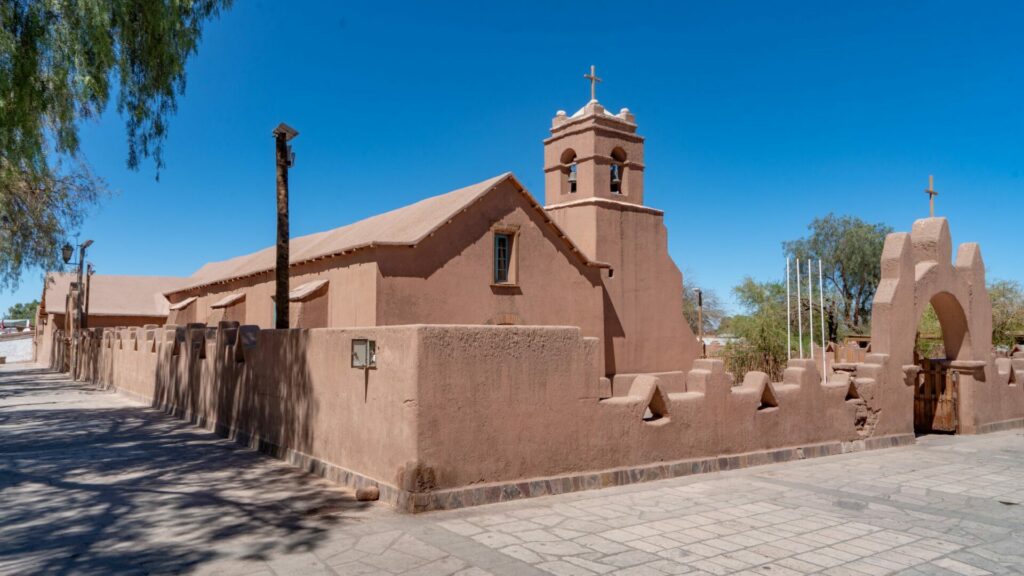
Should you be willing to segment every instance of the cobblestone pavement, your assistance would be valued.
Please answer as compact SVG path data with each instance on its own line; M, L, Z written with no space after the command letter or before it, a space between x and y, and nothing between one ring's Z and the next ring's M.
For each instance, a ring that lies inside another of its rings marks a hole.
M929 436L910 447L853 454L416 516L397 514L384 505L363 505L352 500L351 493L118 395L69 381L37 368L8 366L0 370L0 574L69 574L174 573L217 574L589 575L738 574L783 575L813 573L856 576L890 574L948 574L971 575L1024 573L1024 431L1013 431L973 437Z

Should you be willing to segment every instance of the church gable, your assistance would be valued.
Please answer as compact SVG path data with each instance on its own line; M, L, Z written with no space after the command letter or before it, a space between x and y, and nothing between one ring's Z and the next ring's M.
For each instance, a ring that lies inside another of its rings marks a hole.
M378 306L378 322L384 324L427 323L506 324L593 324L588 327L581 326L588 335L599 335L601 322L601 277L603 266L588 260L547 216L542 209L515 180L510 177L411 249L394 247L377 249L376 256L381 278Z
M497 251L498 271L485 266L492 284L516 284L516 277L520 269L519 260L530 256L539 243L548 243L550 252L547 257L557 255L581 275L587 277L590 269L608 268L606 264L590 260L550 218L544 210L511 175L490 190L462 208L456 215L427 234L411 248L380 246L375 252L383 276L414 276L426 278L478 244L487 251Z

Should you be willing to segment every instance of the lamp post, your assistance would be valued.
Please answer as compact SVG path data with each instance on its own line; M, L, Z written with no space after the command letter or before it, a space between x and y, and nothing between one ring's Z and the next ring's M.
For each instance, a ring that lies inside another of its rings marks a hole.
M289 227L288 204L288 170L294 163L294 155L288 142L300 133L283 122L272 131L275 139L277 206L276 284L275 309L275 328L280 329L289 329Z
M91 278L95 272L94 267L92 263L88 263L86 268L85 289L85 296L83 320L83 327L87 327L87 323L89 315L89 309L91 286Z
M93 245L93 240L89 239L78 246L79 250L79 261L75 264L77 267L77 296L74 303L75 310L78 314L79 320L79 328L87 328L87 320L85 317L84 301L83 270L86 249ZM74 247L69 243L65 243L61 249L61 255L65 264L71 264L71 259L74 253ZM71 328L74 329L73 323ZM71 311L66 310L66 313Z
M77 275L78 281L79 298L78 303L80 322L80 328L87 328L87 319L85 315L85 296L83 280L83 270L85 259L85 252L88 247L92 245L93 241L91 239L86 241L79 246L79 254L78 271Z

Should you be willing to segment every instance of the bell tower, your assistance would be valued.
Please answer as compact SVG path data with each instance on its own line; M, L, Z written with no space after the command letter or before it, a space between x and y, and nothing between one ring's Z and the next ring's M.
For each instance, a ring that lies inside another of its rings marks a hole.
M560 110L553 119L549 136L544 141L545 207L547 214L590 259L609 265L601 276L605 295L603 344L606 375L610 380L613 395L618 395L630 383L629 376L641 373L675 373L680 380L701 351L683 315L683 277L668 252L667 234L662 211L644 205L644 138L638 135L634 114L624 108L617 114L610 113L595 99L595 84L600 80L592 70L585 78L591 82L591 98L586 105L571 116Z
M643 151L644 139L636 133L637 128L633 114L625 107L617 114L609 113L596 99L592 99L582 108L570 117L565 111L558 111L552 122L551 135L544 142L545 204L550 206L584 199L599 198L633 204L643 204Z

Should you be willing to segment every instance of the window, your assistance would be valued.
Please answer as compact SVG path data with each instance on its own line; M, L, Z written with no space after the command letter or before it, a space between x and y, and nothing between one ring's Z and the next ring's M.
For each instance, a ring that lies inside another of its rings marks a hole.
M496 233L494 236L494 275L493 279L495 284L504 284L511 283L511 273L513 241L514 235L509 233Z
M568 181L570 193L576 193L577 189L578 177L577 164L574 160L569 167Z

